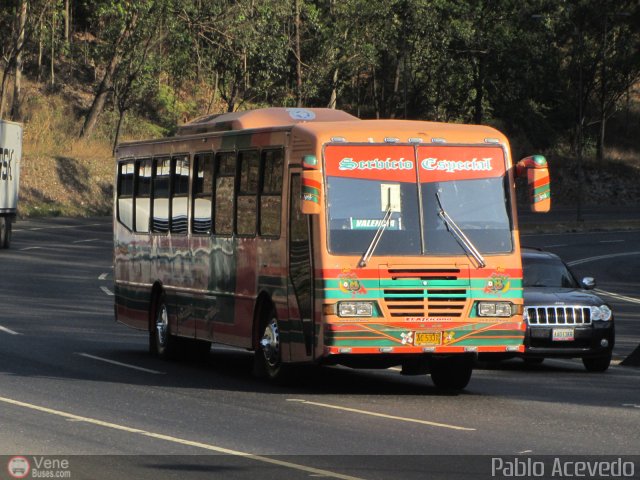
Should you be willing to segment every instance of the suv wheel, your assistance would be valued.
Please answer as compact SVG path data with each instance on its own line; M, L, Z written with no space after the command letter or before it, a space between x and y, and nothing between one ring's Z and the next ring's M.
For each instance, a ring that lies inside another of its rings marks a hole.
M586 357L582 358L583 363L587 371L592 372L604 372L609 368L612 357L611 351L610 353L600 356L594 357Z

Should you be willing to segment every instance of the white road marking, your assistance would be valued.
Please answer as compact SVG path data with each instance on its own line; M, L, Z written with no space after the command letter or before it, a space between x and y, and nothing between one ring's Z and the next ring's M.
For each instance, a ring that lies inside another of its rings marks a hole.
M88 242L99 241L99 239L95 238L91 239L86 239L73 241L72 243L76 244Z
M599 241L599 243L623 243L626 241L624 240L601 240L603 241Z
M224 448L214 445L185 439L168 435L148 431L87 417L80 416L70 413L12 399L4 397L0 397L0 401L8 404L36 411L53 415L67 419L86 423L129 433L136 434L156 439L224 454L241 457L260 462L305 472L310 474L345 480L361 480L360 478L304 465L285 461L260 455L256 455L246 452Z
M107 224L95 223L93 224L68 225L55 226L37 227L28 228L28 230L32 231L36 231L54 229L63 229L82 228L90 226L103 226Z
M471 428L422 420L404 417L390 415L340 406L328 404L309 401L302 399L286 399L290 402L298 402L305 405L309 405L332 409L367 415L406 422L412 423L416 423L431 426L450 429L468 431L475 431L475 428Z
M0 326L0 331L13 335L22 335L21 333L14 331L6 327Z
M552 245L548 245L544 247L546 248L554 248L565 247L570 246L567 244L556 244Z
M167 373L158 371L136 366L104 358L84 353L76 352L76 356L77 355L115 365L144 372L149 373L163 375Z
M100 274L98 278L100 279L98 280L106 280L109 274L110 273L104 273Z
M627 407L636 408L640 409L640 405L636 404L622 404L623 407Z
M107 287L103 286L100 287L100 288L106 295L110 296L114 296L114 293L110 291Z
M631 303L640 304L640 299L626 296L606 291L599 289L595 289L596 293L602 294L608 296L621 300Z
M591 262L601 260L620 257L624 256L635 255L640 255L639 250L634 252L619 253L613 254L609 254L591 257L586 258L573 261L566 263L570 266L573 266Z
M32 250L41 249L44 247L36 246L31 246L33 247L28 247L20 249L22 251L27 251Z

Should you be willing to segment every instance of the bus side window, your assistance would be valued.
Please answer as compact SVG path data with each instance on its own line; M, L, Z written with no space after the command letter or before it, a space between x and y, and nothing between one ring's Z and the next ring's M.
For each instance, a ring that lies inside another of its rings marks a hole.
M188 230L188 204L189 182L189 157L185 155L172 158L172 178L171 201L171 224L170 228L172 233L186 234Z
M195 154L194 160L193 199L192 231L196 234L207 234L211 233L212 219L212 194L213 190L212 186L213 178L213 152Z
M235 185L236 163L235 152L221 152L216 154L216 159L215 166L216 170L215 181L215 222L214 229L216 234L223 235L231 235L233 232L233 224L235 208L235 193L234 189Z
M154 160L153 194L152 231L158 233L164 233L168 232L169 222L169 194L170 184L171 162L170 158L158 158Z
M282 148L277 150L264 150L261 157L262 169L262 179L260 191L260 217L259 234L265 236L280 236L281 221L282 183L283 178L284 156Z
M152 160L148 158L137 161L137 172L135 190L135 232L147 233L149 230L150 208L151 181L152 179Z
M128 161L121 163L120 162L118 176L118 220L129 229L133 229L133 193L135 166L133 161Z
M238 153L238 160L240 176L237 202L236 225L237 234L251 236L256 234L257 212L257 200L259 173L259 156L257 151L242 151Z

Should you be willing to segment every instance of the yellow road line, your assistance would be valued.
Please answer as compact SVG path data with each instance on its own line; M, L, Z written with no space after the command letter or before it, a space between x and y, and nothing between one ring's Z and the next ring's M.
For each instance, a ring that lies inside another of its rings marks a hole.
M174 443L198 448L223 454L237 456L260 462L301 471L314 475L345 480L363 480L358 477L351 476L303 465L280 460L268 457L230 449L200 442L189 440L121 425L92 418L73 414L0 396L0 401L8 404L61 417L69 420L88 423L94 425L157 439L163 440Z
M412 423L416 423L431 426L456 430L467 431L475 431L475 428L471 428L423 420L397 416L351 408L328 404L309 401L302 399L287 399L287 401L294 402L298 402L306 405L310 405L327 408L372 416Z

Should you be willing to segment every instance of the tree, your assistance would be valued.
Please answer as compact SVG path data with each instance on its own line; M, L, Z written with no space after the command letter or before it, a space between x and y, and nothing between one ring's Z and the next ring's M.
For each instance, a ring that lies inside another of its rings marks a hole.
M95 127L99 116L103 111L107 97L112 90L113 84L113 75L122 58L125 46L131 46L127 41L132 35L137 25L141 13L140 9L128 4L107 4L103 5L101 16L104 15L111 17L116 28L107 30L111 35L115 33L104 74L101 81L89 111L86 116L85 121L80 132L80 138L89 136ZM143 8L148 2L143 2Z
M21 83L23 67L23 50L25 38L25 33L27 13L27 0L20 0L19 8L19 12L17 16L17 34L15 50L15 72L14 87L11 114L11 119L15 121L22 121L21 102Z

